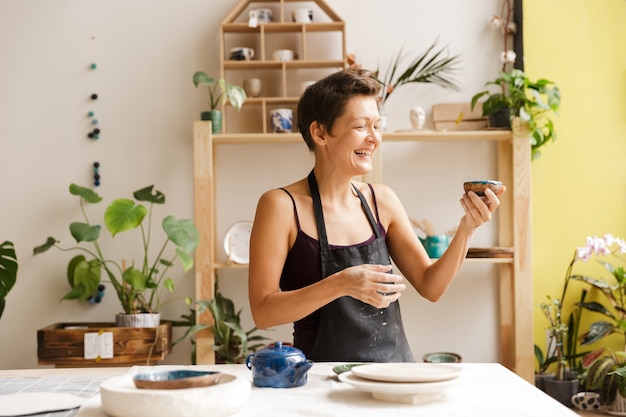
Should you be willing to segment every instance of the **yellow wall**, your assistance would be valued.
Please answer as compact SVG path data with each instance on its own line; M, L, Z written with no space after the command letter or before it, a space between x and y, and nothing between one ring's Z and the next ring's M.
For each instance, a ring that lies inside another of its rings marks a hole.
M626 0L524 0L524 27L525 69L531 79L546 78L556 81L562 92L561 114L557 119L558 140L544 148L543 155L532 164L533 232L533 255L535 342L544 346L546 321L537 306L547 295L560 296L566 268L577 246L583 246L587 235L601 235L609 233L626 238ZM609 344L623 347L623 339L611 335Z

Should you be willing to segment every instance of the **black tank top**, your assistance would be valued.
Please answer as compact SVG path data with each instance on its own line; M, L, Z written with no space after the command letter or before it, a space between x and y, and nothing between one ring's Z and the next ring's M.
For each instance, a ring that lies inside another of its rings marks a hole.
M292 196L286 189L280 188L288 194L292 201L294 209L294 214L298 232L293 246L287 256L280 280L280 289L286 291L299 289L322 280L320 245L319 241L304 233L301 229L295 201ZM294 323L294 346L300 348L306 356L315 342L320 321L320 309L306 317ZM377 224L381 232L382 237L386 238L386 231L380 223L376 199L372 186L368 184L372 193ZM372 243L376 237L374 233L367 241L349 246L356 247ZM342 246L330 245L331 249L337 248Z

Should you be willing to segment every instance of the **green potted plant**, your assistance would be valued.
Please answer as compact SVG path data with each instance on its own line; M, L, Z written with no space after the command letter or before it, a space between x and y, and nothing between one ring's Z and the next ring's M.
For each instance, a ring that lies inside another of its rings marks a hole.
M6 298L9 292L13 287L16 281L18 268L18 262L13 242L5 241L0 244L0 317L1 319L6 303Z
M487 97L482 104L483 116L490 116L491 123L497 127L511 127L511 123L514 119L518 118L529 132L531 136L531 143L532 159L540 157L540 148L549 142L556 140L556 132L551 116L557 115L560 108L561 95L558 86L553 82L546 79L540 79L532 82L525 73L518 69L514 69L509 72L501 71L496 79L487 82L485 86L494 86L498 89L494 92L487 90L479 92L472 97L471 104L472 111L480 98ZM504 126L500 123L494 120L494 116L498 116L504 114L504 120L509 124Z
M68 279L71 289L63 298L67 300L76 299L85 301L94 295L103 281L101 275L104 270L109 283L113 286L124 314L120 314L115 318L119 327L132 327L129 323L121 322L128 314L139 315L149 313L158 314L161 303L161 290L174 291L174 280L165 274L178 257L185 271L193 267L193 260L190 254L198 245L200 235L190 219L177 219L169 214L163 219L162 226L165 236L156 256L152 255L150 247L152 237L152 220L154 204L165 204L165 195L151 186L140 189L133 194L134 200L123 198L113 200L104 211L104 225L113 238L119 233L138 229L140 248L137 252L142 255L137 263L132 260L134 255L129 253L130 266L126 267L126 261L118 261L105 257L101 245L101 225L89 221L85 205L98 203L103 199L91 189L71 184L68 191L79 198L79 202L84 221L70 223L69 230L78 245L73 247L62 247L57 239L49 237L43 245L34 248L34 256L54 247L62 251L80 252L69 261L67 271ZM171 243L176 247L173 253L166 250ZM158 320L151 319L154 327L158 324ZM137 327L150 327L145 322ZM148 208L141 203L149 203Z
M224 79L216 79L208 76L207 72L201 71L196 71L193 76L193 82L196 88L200 85L206 86L209 93L209 110L201 113L201 120L210 120L212 123L212 133L219 133L222 129L222 112L217 108L223 103L230 103L239 112L247 97L243 88L239 86L231 84Z
M236 311L233 301L222 294L218 288L218 282L216 278L214 293L215 297L209 300L201 300L197 302L197 311L192 309L189 315L182 317L187 319L189 328L184 335L175 341L174 345L190 337L193 347L195 343L193 336L200 331L208 328L214 334L214 343L212 347L215 352L216 363L243 363L248 355L264 345L261 341L270 339L263 336L253 334L258 330L255 326L246 332L241 325L241 310ZM213 317L213 324L196 324L196 316L201 315L208 310ZM195 357L192 357L192 363L195 363Z
M626 352L622 351L615 351L606 347L602 347L585 356L583 362L584 372L581 377L581 381L588 390L594 390L600 393L600 403L604 405L608 405L609 414L622 415L626 414Z

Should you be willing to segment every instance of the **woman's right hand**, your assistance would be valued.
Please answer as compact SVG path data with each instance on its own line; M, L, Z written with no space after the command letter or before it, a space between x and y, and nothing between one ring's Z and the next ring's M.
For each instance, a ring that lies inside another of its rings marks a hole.
M345 294L378 308L386 308L400 297L402 291L406 290L406 285L402 282L404 278L400 275L387 273L392 269L392 265L381 265L365 264L346 268L333 275L344 289Z

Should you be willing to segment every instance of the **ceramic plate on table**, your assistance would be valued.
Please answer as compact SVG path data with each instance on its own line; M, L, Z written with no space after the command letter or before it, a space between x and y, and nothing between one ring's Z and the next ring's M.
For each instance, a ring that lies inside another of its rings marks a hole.
M362 391L371 393L374 399L383 401L413 404L435 400L441 397L446 390L452 387L460 382L460 378L456 378L435 382L410 382L412 383L375 381L357 377L353 370L363 368L359 366L348 372L337 375L340 381L345 382Z
M447 381L458 377L461 373L462 369L458 367L447 365L428 363L379 363L375 364L369 364L352 368L351 371L355 376L372 381L417 383Z

